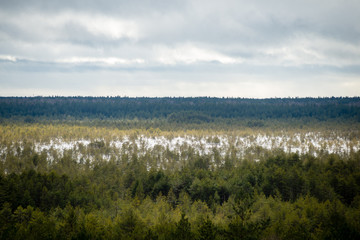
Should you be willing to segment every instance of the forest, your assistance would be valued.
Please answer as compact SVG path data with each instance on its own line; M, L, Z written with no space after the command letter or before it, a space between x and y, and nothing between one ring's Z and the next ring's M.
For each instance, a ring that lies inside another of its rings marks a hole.
M360 239L360 98L297 98L273 99L181 98L67 97L46 97L18 98L0 98L0 239Z
M37 118L59 119L70 117L77 119L89 118L91 119L95 118L140 119L159 119L164 118L170 121L205 122L209 122L218 119L227 119L231 118L236 119L243 118L266 119L299 118L312 118L320 120L339 118L360 121L360 98L285 98L263 99L221 98L209 98L205 97L191 98L138 98L116 97L34 97L30 98L22 97L0 97L0 117L5 119L23 116Z

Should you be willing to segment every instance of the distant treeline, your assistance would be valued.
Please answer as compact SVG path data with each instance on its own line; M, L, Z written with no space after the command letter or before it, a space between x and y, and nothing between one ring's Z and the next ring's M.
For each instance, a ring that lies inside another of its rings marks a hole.
M310 118L318 120L339 119L344 119L360 121L360 97L330 98L282 98L260 99L228 98L210 98L206 97L186 98L148 98L144 97L140 98L116 97L0 97L0 118L6 119L23 117L30 121L34 118L59 119L69 118L82 119L88 118L93 119L166 119L170 122L188 122L192 123L203 122L210 122L216 119L278 119L301 118Z

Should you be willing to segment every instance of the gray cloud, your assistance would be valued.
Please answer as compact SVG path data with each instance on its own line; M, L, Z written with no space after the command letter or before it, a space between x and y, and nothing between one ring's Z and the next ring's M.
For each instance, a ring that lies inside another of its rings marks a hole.
M1 95L16 95L35 92L43 93L61 91L57 95L69 95L77 91L66 87L72 80L80 85L92 78L86 89L79 89L79 93L101 95L121 94L136 95L136 88L139 94L177 95L185 89L192 95L241 96L303 95L359 95L360 70L360 2L353 0L282 1L278 0L240 1L233 0L221 1L210 0L206 1L149 1L58 1L15 0L0 2L0 77ZM314 84L313 88L305 87L303 82ZM287 87L284 91L271 86ZM320 88L327 80L329 86ZM238 87L247 91L234 91ZM20 84L26 81L31 84Z

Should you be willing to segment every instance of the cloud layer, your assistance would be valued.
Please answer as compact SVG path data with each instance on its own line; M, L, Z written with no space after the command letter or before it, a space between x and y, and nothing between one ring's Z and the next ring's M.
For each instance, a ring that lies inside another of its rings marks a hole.
M248 97L325 96L360 96L360 2L355 0L275 1L211 1L168 1L164 0L122 1L26 1L14 0L0 2L0 95L119 95L142 96L221 96Z

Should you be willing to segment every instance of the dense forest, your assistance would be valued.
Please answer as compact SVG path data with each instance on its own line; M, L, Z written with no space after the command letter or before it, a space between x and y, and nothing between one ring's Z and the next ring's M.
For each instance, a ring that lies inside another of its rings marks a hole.
M319 120L323 120L337 118L360 121L360 98L285 98L263 99L219 98L209 98L205 97L193 98L137 98L115 97L27 97L2 97L0 100L0 118L7 118L25 116L39 118L43 117L53 119L72 117L76 119L90 118L151 119L158 119L165 118L170 121L205 122L209 122L216 119L243 118L270 119L295 118L314 118Z
M147 170L144 159L149 157L126 156L120 161L102 161L94 163L78 163L67 154L56 162L48 163L45 156L32 153L21 153L22 157L12 159L27 169L20 172L2 175L0 179L0 203L2 207L0 213L1 239L182 239L358 239L360 235L360 153L355 154L344 160L333 154L321 159L310 156L300 157L296 154L277 154L262 162L243 161L234 168L233 163L235 159L228 158L223 166L215 169L210 167L208 157L195 156L180 170Z
M9 98L2 97L0 101L0 239L360 239L360 98L301 98L271 99L194 98L53 97Z

